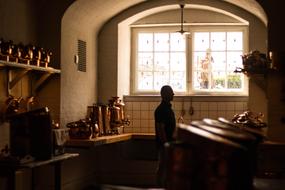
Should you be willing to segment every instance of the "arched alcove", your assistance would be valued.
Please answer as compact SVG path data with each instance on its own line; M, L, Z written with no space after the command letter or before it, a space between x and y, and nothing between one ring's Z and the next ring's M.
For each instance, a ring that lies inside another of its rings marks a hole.
M118 28L122 29L125 25L131 23L140 18L159 12L172 9L178 9L178 1L170 0L143 1L141 0L128 0L116 2L116 4L111 0L100 1L84 0L77 0L67 10L62 18L61 37L61 68L62 72L61 77L61 122L64 126L67 122L72 121L85 117L87 106L97 102L105 103L108 98L113 95L120 95L128 91L128 89L118 88L119 84L122 80L126 81L128 75L120 70L127 69L124 65L128 57L128 49L119 45L120 40L119 35L127 35L129 29L118 30ZM186 2L187 6L195 5L201 5L219 9L234 15L239 11L250 14L266 26L267 22L265 13L256 1L241 0L239 1L229 0L227 1L194 0ZM83 72L77 71L77 66L74 62L74 57L77 53L77 40L86 41L87 47L87 71ZM118 53L124 48L124 53ZM239 7L245 7L245 10ZM123 42L128 44L128 41ZM101 46L102 42L105 45Z

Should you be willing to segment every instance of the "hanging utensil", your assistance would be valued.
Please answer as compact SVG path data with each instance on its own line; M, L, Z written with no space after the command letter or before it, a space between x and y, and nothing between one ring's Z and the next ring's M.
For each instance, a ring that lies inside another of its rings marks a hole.
M190 100L189 114L190 116L194 115L194 109L192 105L192 97Z
M184 106L184 98L182 102L182 107L180 115L178 119L178 123L184 123L184 118L182 117L184 117L186 112Z

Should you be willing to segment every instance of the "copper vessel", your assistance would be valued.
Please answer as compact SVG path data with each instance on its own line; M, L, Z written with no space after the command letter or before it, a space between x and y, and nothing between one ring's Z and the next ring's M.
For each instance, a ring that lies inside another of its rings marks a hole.
M90 118L91 122L97 125L98 129L98 135L100 136L104 135L103 124L102 107L102 106L94 104L92 106L88 106L88 118Z
M111 133L110 121L111 117L110 119L111 115L110 110L108 105L103 105L101 106L102 116L103 130L103 134L106 135Z
M71 139L88 139L92 138L94 134L93 130L94 130L90 123L85 120L81 120L75 122L71 122L67 124L67 128L69 128L69 135Z
M113 129L117 127L119 127L123 124L121 124L121 120L120 107L116 106L116 103L114 102L112 101L114 100L110 100L109 106L110 112L110 125L111 129Z
M123 133L124 127L125 125L129 125L130 123L129 119L125 117L124 108L125 105L119 97L116 96L109 100L110 115L111 113L110 120L110 126L113 133L118 134Z

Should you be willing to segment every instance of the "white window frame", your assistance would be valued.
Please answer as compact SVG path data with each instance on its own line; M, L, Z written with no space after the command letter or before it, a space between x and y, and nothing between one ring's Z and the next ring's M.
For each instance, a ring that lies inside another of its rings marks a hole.
M213 25L209 26L197 25L188 26L185 26L185 30L191 33L187 38L186 45L186 92L178 93L180 92L175 92L176 95L200 95L223 96L248 96L248 80L246 76L244 76L244 87L243 91L239 92L233 91L229 91L217 92L201 90L202 91L194 91L193 87L192 78L193 69L192 66L193 59L192 52L193 43L191 34L195 32L216 32L221 31L225 32L234 31L239 31L243 32L243 54L248 52L248 41L249 43L248 34L248 25ZM138 49L137 42L138 33L143 32L174 32L180 29L176 26L157 26L157 27L145 25L141 27L137 26L131 28L131 60L131 77L130 82L131 88L131 95L156 95L160 92L148 91L137 91L136 70L137 53Z

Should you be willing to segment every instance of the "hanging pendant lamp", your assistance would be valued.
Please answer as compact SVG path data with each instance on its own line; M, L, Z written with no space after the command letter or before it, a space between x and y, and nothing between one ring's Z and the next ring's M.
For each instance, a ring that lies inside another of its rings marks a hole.
M184 22L184 18L183 20L184 14L184 9L185 5L186 4L182 3L178 6L180 6L181 14L181 20L180 25L181 27L179 31L176 31L182 35L190 34L190 32L184 30L184 24L183 26Z

